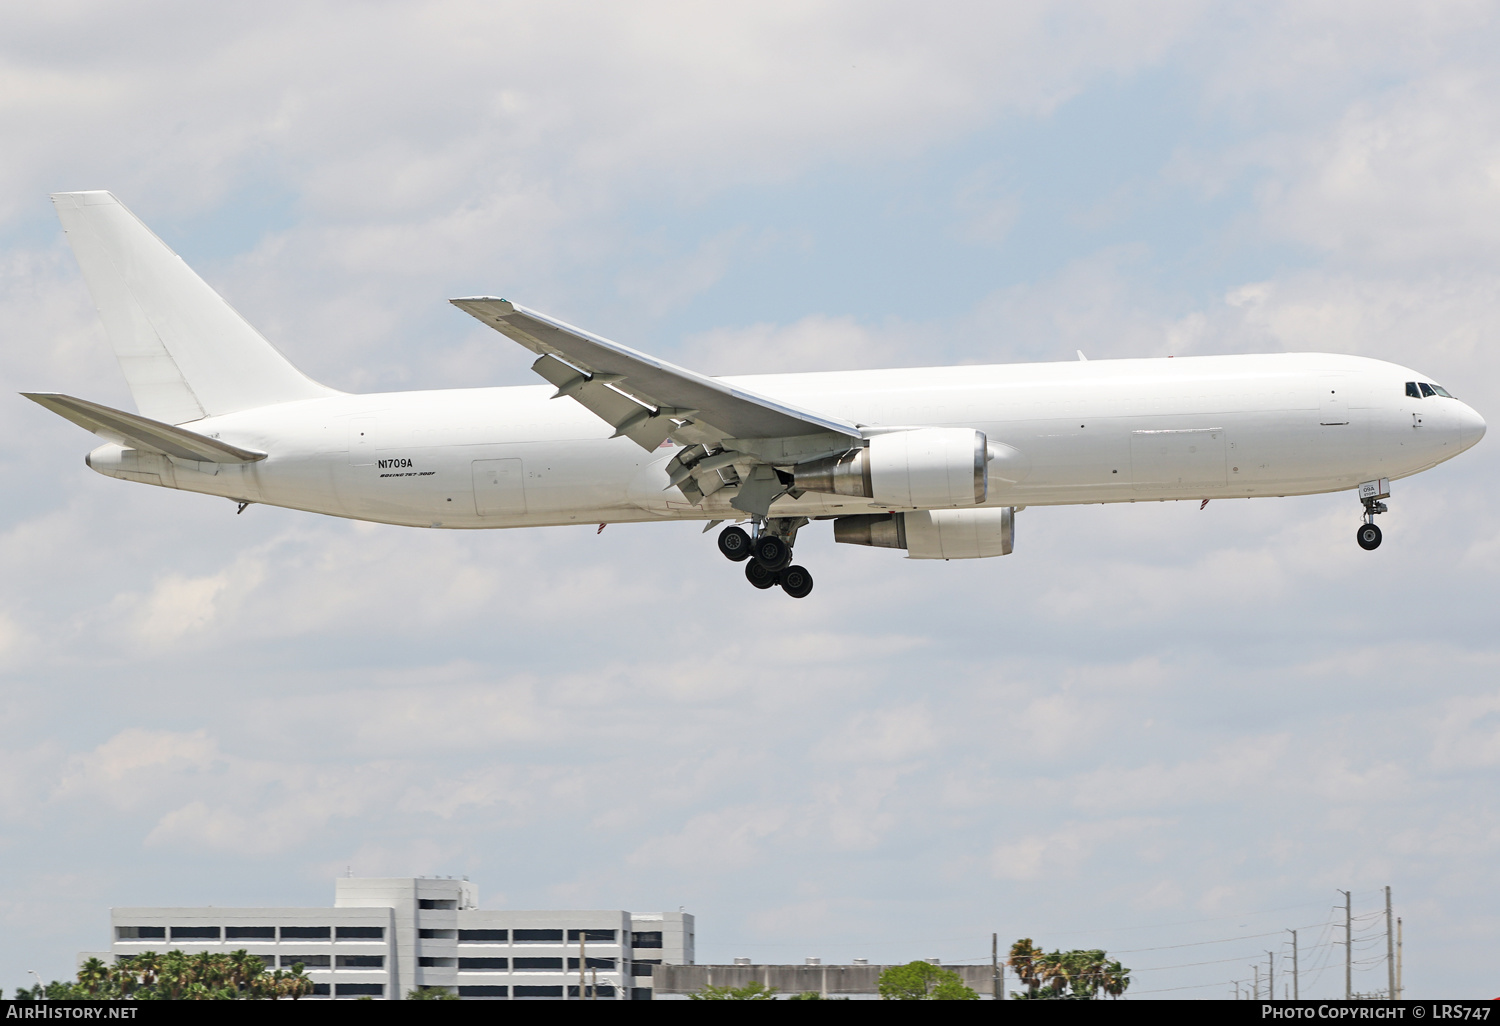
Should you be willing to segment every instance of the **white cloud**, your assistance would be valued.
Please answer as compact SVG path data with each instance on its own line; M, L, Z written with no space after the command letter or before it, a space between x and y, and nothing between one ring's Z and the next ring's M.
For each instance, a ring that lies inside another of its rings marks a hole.
M991 857L993 874L998 878L1014 880L1046 880L1060 882L1073 880L1105 845L1113 847L1137 843L1142 835L1169 825L1165 820L1119 818L1100 822L1070 823L1043 834L1035 834L997 846Z

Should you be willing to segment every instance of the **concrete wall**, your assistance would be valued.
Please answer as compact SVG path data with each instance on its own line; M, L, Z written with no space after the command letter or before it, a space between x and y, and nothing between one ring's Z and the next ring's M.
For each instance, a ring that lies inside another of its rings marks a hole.
M888 967L879 965L833 965L817 966L795 965L662 965L653 972L653 990L659 994L691 994L708 985L738 987L754 982L775 988L782 995L816 992L828 996L878 994L878 977ZM975 966L954 965L940 967L957 973L967 985L986 998L993 994L993 971L990 965Z

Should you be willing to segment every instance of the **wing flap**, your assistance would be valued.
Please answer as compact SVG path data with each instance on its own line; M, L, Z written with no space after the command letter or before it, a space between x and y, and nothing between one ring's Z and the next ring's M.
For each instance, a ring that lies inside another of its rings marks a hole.
M266 453L245 449L175 426L59 393L20 393L27 398L108 441L130 448L142 449L186 460L217 463L247 463L266 459Z
M644 448L653 449L675 430L672 421L690 421L699 429L692 434L712 439L792 437L830 431L856 439L862 433L855 424L801 409L746 391L644 354L502 299L488 297L451 299L451 303L540 356L532 369L559 387L559 395L570 395ZM617 404L606 391L647 410L646 416Z

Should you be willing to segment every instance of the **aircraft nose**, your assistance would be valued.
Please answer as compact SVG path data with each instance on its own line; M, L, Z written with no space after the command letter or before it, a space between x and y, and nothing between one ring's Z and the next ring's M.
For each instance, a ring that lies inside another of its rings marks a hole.
M1474 409L1463 403L1460 418L1460 426L1461 446L1465 449L1470 448L1483 438L1487 429L1484 419Z

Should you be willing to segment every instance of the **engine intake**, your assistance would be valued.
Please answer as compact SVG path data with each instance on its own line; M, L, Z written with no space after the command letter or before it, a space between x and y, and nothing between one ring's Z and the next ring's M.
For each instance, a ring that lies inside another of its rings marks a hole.
M874 435L866 447L793 468L794 486L803 490L872 498L885 505L935 508L976 505L985 502L988 489L988 459L986 435L973 429L925 428Z
M1012 506L969 510L945 509L838 517L834 522L834 538L836 542L907 550L909 559L948 559L983 558L1009 554L1013 551L1015 510Z

